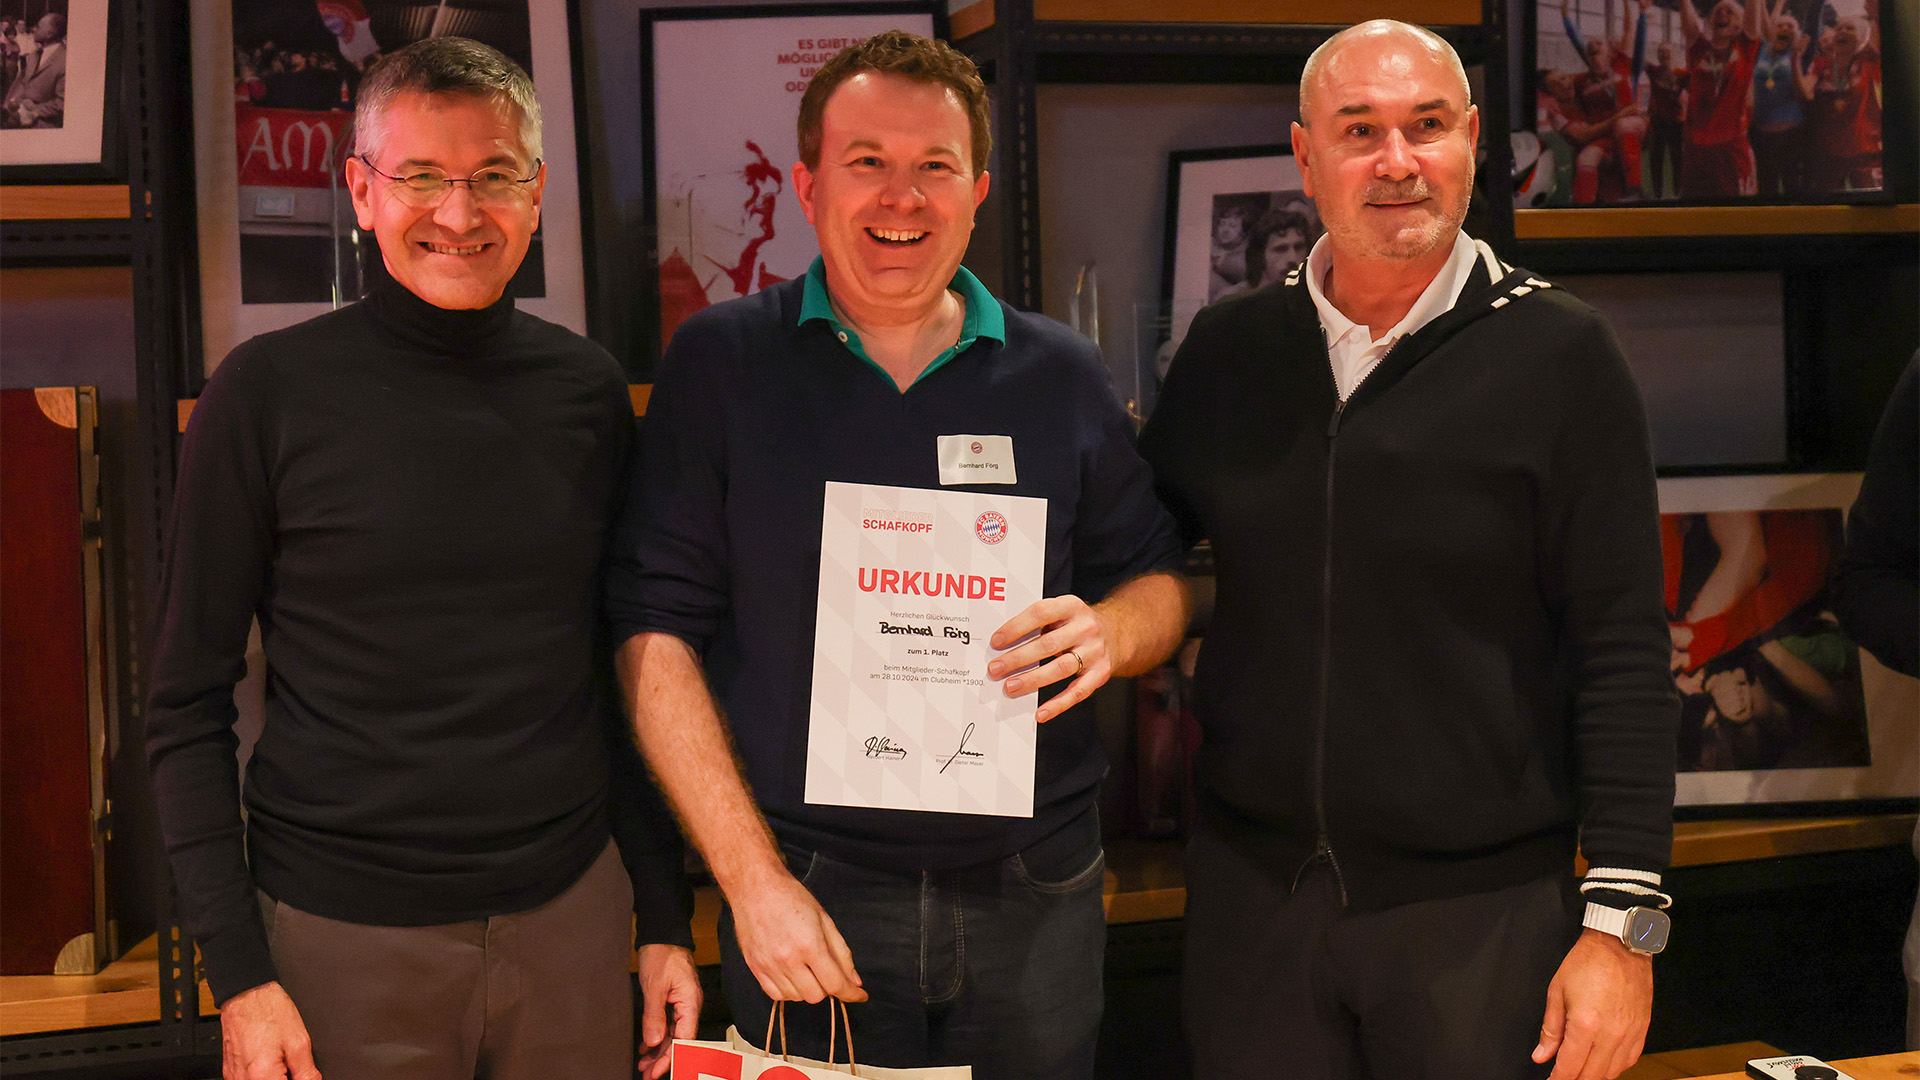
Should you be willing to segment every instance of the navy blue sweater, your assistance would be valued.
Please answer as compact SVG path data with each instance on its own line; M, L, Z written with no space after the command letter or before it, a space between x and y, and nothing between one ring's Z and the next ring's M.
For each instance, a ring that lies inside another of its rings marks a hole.
M616 641L645 630L675 634L700 652L744 761L747 779L778 837L846 861L888 868L950 869L1012 854L1087 810L1106 765L1089 707L1078 708L1039 729L1034 819L807 805L803 796L825 481L940 489L935 439L954 433L1011 435L1019 483L950 488L1048 499L1045 595L1073 593L1093 603L1129 578L1177 564L1180 550L1172 522L1154 496L1150 474L1133 447L1132 429L1095 347L1057 323L1003 306L1008 342L983 338L903 391L840 343L823 321L797 325L804 282L796 280L703 311L678 328L660 370L643 430L637 498L631 500L609 572L608 609Z

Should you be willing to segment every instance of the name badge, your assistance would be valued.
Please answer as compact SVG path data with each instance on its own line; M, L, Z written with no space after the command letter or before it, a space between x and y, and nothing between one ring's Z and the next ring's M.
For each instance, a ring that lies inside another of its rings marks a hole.
M975 484L1011 484L1018 483L1011 436L954 434L938 436L937 445L939 480L942 485Z

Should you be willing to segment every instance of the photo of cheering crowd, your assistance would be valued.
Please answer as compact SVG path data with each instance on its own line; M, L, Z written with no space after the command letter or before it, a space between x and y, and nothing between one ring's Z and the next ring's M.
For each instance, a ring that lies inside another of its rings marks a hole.
M1537 9L1535 89L1540 160L1538 180L1526 190L1531 205L1621 205L1645 202L1819 202L1882 191L1882 81L1877 0L1541 0Z
M1673 648L1671 667L1683 703L1678 756L1680 772L1866 766L1870 756L1858 647L1841 631L1828 603L1830 571L1841 547L1842 515L1838 509L1731 511L1661 516L1666 596Z
M62 129L65 111L67 8L66 0L8 0L0 3L0 129Z
M1288 272L1302 263L1323 231L1314 204L1299 190L1218 194L1213 199L1207 303L1283 280Z

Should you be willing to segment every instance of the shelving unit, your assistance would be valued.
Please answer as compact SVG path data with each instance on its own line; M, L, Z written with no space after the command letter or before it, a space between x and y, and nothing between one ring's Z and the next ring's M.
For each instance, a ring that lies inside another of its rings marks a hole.
M131 416L121 415L130 441L121 482L137 488L127 502L142 509L107 525L125 557L107 570L115 600L107 612L117 643L111 654L109 717L123 755L114 771L114 811L110 821L126 893L143 895L150 910L127 913L126 924L159 927L153 937L95 977L128 987L108 994L97 1012L93 996L51 993L60 987L8 980L0 994L0 1072L21 1076L82 1066L134 1067L219 1054L218 1027L201 1019L192 952L176 926L141 759L145 602L156 576L163 508L169 504L173 478L175 400L198 389L196 331L187 313L198 308L194 246L188 85L184 66L187 6L170 0L115 0L114 14L117 99L106 104L122 122L107 129L125 140L106 155L125 170L111 182L46 183L44 167L32 171L35 182L0 185L0 267L124 266L131 270L135 355Z
M137 334L137 426L149 453L139 480L151 514L123 523L137 557L123 572L121 673L114 715L125 739L139 746L144 599L155 579L164 509L171 497L176 439L185 408L201 386L189 79L185 68L188 5L175 0L117 0L124 182L0 186L0 266L120 265L132 269ZM1003 293L1016 307L1039 311L1042 301L1039 88L1043 83L1152 82L1284 83L1295 78L1309 53L1335 29L1321 0L1203 0L1174 6L1150 0L980 0L951 14L952 34L994 82ZM1839 268L1920 263L1920 204L1854 207L1565 210L1511 211L1504 123L1489 123L1482 195L1494 210L1488 239L1516 260L1547 273L1752 268L1780 269L1813 289L1813 274ZM187 941L175 923L148 797L118 799L115 827L125 844L151 851L158 932L83 988L79 983L0 986L0 1073L27 1075L89 1064L106 1066L218 1057L219 1031ZM1337 11L1344 20L1388 16L1437 26L1484 75L1483 116L1509 116L1507 5L1501 0L1362 0ZM1910 818L1808 823L1681 824L1676 854L1716 846L1740 859L1838 854L1841 848L1887 848L1908 834ZM1115 924L1178 919L1185 901L1176 852L1163 844L1117 844L1108 910ZM1811 292L1790 304L1790 326L1805 352L1827 304ZM1793 372L1799 402L1818 401L1835 375L1822 369ZM717 896L702 894L702 960L711 960ZM1799 439L1811 460L1833 456L1814 433ZM634 387L635 411L644 410L646 387Z

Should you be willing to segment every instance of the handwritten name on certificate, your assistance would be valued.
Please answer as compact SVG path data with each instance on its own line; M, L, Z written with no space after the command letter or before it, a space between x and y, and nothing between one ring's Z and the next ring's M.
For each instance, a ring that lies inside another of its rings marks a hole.
M1042 595L1047 506L1041 498L828 482L825 494L805 795L807 803L1022 817L1033 815L1037 693L1009 699L1001 682L986 677L992 633Z

